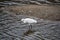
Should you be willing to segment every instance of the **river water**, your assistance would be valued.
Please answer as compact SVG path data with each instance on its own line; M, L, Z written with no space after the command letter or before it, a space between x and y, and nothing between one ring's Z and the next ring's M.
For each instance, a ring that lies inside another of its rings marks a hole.
M60 40L60 21L55 21L45 20L33 17L22 15L18 15L8 11L2 10L0 10L0 40ZM38 22L37 24L32 24L32 30L31 28L32 33L31 33L27 35L26 36L27 33L26 32L29 30L29 25L27 24L22 23L20 20L23 18L27 18L27 17L36 19ZM25 32L26 34L24 35Z

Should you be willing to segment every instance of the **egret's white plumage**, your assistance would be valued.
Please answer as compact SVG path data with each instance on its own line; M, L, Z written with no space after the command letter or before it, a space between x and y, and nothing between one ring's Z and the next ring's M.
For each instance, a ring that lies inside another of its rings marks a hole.
M32 25L31 24L37 23L37 20L30 18L24 18L20 20L24 23L28 23L30 25L29 28L30 29L32 29Z
M35 20L31 18L24 18L26 19L22 19L20 20L24 23L29 23L29 24L33 23L37 23L37 20Z

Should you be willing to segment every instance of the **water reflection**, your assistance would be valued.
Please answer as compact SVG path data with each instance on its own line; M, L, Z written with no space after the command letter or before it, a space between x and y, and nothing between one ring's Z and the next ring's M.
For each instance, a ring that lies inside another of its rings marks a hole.
M60 22L56 22L45 20L41 21L40 19L35 19L38 20L39 23L34 25L33 26L32 32L33 31L35 32L33 32L27 36L23 34L29 30L29 26L28 28L29 25L22 23L21 23L20 19L23 18L24 18L29 16L20 15L16 15L10 12L9 12L2 10L4 11L0 11L0 39L3 40L60 40L60 35L59 37L60 33ZM32 18L32 17L31 16L31 18Z

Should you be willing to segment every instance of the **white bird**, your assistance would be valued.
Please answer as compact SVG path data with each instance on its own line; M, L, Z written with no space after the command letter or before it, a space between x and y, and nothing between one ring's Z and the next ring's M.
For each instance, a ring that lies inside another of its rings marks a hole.
M24 18L20 20L24 23L28 23L30 25L29 28L30 29L32 29L32 25L30 24L34 24L37 23L37 20L30 18Z

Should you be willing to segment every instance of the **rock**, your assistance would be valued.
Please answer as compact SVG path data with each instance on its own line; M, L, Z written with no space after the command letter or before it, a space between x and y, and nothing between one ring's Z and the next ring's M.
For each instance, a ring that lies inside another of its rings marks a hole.
M42 5L38 6L40 5L27 5L25 6L14 6L6 8L4 9L10 11L10 12L14 12L14 13L19 15L19 14L23 15L27 15L36 17L46 19L51 20L60 21L60 13L59 9L60 11L60 6L53 5L55 6L51 5L50 6L48 5L44 5L46 6Z

